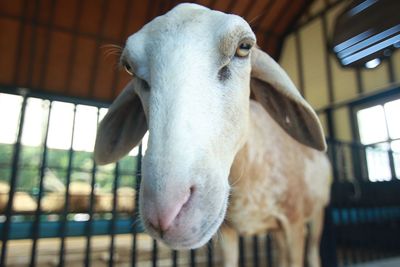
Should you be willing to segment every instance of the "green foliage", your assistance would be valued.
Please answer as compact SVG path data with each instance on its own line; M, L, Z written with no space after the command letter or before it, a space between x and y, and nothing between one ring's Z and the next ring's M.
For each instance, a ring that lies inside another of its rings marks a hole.
M46 170L45 177L50 175L65 184L67 179L68 167L71 159L71 172L70 181L83 181L91 184L93 168L94 163L92 153L79 151L74 151L54 149L48 149L47 154L45 167ZM40 170L43 159L43 147L38 147L22 146L20 156L18 174L17 190L29 192L33 194L37 193L39 184L40 174ZM127 156L118 163L119 186L127 186L134 187L136 181L135 176L137 165L137 157ZM109 164L104 166L98 166L96 169L96 182L95 186L103 191L111 192L112 190L116 173L115 168L117 164ZM14 145L0 144L0 181L8 182L11 175L11 168L13 151Z

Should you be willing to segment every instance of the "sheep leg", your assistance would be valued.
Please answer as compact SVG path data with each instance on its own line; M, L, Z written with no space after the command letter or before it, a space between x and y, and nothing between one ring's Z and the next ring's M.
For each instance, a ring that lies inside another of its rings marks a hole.
M324 221L324 209L322 209L314 215L311 221L311 225L309 235L309 246L307 254L308 267L320 267L321 265L319 249L320 245L320 241L322 233Z
M289 260L287 250L287 246L285 234L283 230L279 230L279 231L274 232L274 238L277 250L277 265L275 266L284 267L290 266L289 265ZM275 263L275 259L273 256L274 261Z
M238 265L239 253L238 245L239 247L238 234L233 228L228 226L225 224L223 224L220 229L221 237L220 236L221 243L223 262L223 266L226 267L237 267Z
M304 265L305 238L305 225L304 220L299 220L295 223L291 224L287 224L285 228L286 240L286 249L289 256L290 267L303 267Z

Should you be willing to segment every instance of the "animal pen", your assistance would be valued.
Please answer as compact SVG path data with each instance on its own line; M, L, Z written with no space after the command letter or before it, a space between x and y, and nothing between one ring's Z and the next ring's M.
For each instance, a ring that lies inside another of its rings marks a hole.
M92 155L97 126L128 77L117 70L113 53L101 48L108 44L123 45L125 39L147 22L176 5L180 1L114 1L18 0L20 1L0 1L0 231L1 244L0 266L221 266L218 235L203 248L189 251L173 251L144 234L137 211L141 174L141 159L146 147L146 141L117 163L104 166L96 166ZM377 2L385 2L389 5L394 1L296 0L265 0L251 1L217 0L196 2L227 13L239 14L249 21L257 36L259 46L275 58L289 74L300 91L316 110L325 130L333 180L330 205L326 208L324 233L321 244L322 267L331 267L390 261L399 263L400 251L400 134L398 119L400 112L400 80L399 23L390 29L397 35L381 37L384 41L394 40L374 68L366 69L364 65L343 67L333 52L333 35L336 19L346 10L366 10ZM276 248L273 233L251 237L240 237L240 266L276 266ZM376 135L368 134L376 129L380 129Z

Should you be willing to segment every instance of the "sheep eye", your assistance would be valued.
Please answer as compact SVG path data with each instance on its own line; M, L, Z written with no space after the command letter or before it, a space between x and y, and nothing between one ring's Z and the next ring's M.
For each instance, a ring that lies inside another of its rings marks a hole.
M128 63L124 63L123 65L126 72L131 76L133 76L134 72L133 74L133 70L132 68Z
M240 57L244 57L248 56L252 47L252 44L248 42L244 42L240 43L236 50L235 56Z

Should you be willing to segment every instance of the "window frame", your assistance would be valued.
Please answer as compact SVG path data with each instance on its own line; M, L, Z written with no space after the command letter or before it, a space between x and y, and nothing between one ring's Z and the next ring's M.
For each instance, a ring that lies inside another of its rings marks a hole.
M390 143L394 141L400 140L400 139L392 139L389 134L387 140L366 145L362 144L360 134L358 122L357 117L357 112L363 109L369 108L378 105L383 105L391 101L400 99L400 88L396 87L388 90L360 98L360 99L353 102L349 104L350 112L350 117L353 139L354 141L358 143L363 153L358 153L358 151L353 151L356 160L355 164L357 165L357 171L356 176L368 182L372 182L369 177L368 166L366 154L366 147L372 147L378 144ZM396 174L393 152L389 146L388 154L389 160L389 164L391 175L390 181L400 181L399 174ZM385 116L385 123L387 127L387 120Z

